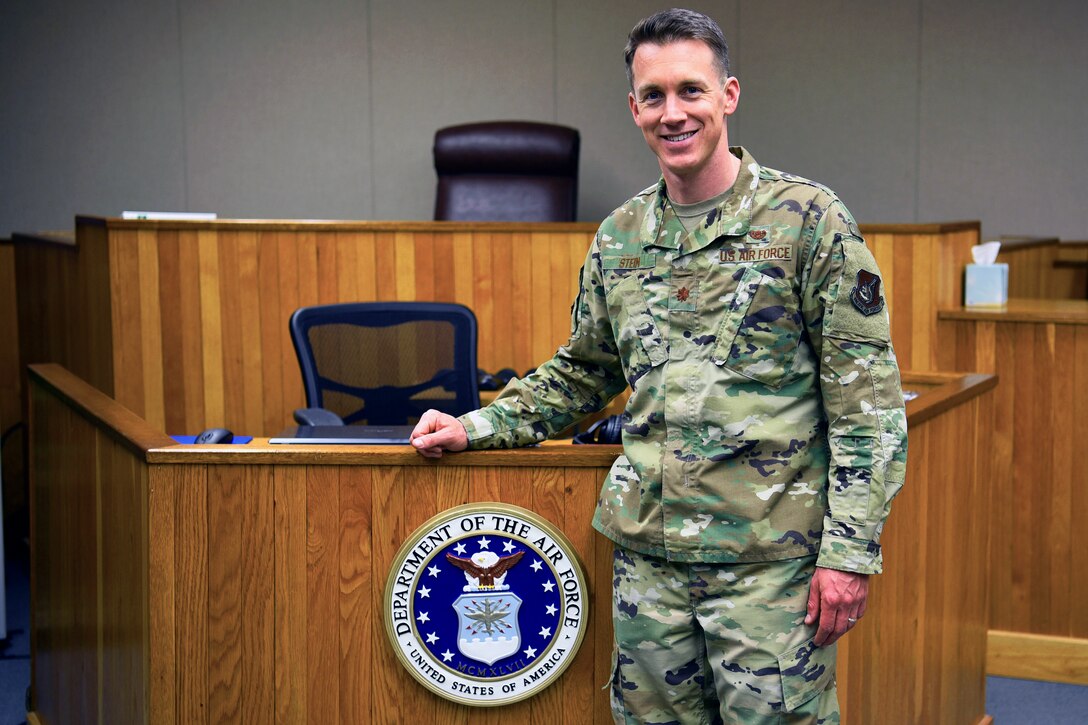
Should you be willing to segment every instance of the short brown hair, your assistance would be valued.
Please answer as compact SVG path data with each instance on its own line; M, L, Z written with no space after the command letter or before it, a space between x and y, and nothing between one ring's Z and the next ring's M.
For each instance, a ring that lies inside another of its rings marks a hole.
M712 50L723 81L729 77L729 56L727 43L720 27L713 19L701 13L686 9L675 8L657 13L638 22L630 32L624 52L627 76L633 89L633 76L632 65L636 50L643 43L662 45L683 40L698 40L704 42Z

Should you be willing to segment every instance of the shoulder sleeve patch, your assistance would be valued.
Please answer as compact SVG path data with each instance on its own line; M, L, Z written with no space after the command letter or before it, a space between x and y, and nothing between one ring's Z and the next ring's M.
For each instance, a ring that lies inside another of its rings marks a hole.
M890 340L890 327L884 295L884 286L874 258L862 240L849 238L838 242L843 259L842 273L829 301L829 308L824 312L824 336L869 342L880 345L887 345Z
M850 299L853 304L863 315L868 316L879 313L884 307L884 299L881 293L881 279L876 273L860 268L856 276L855 284L850 294Z

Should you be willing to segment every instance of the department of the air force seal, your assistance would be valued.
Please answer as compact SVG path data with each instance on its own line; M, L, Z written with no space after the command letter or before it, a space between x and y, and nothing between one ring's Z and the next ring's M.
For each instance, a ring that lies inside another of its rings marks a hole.
M464 704L480 706L504 705L527 698L555 682L576 655L588 623L588 592L583 571L571 544L558 529L530 511L504 503L479 503L446 510L420 527L403 543L393 562L384 593L385 629L402 664L424 686L443 697Z

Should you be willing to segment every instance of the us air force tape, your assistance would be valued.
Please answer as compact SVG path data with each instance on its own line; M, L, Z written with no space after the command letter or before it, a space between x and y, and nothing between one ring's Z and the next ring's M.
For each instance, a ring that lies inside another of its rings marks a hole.
M394 560L385 588L385 629L401 663L421 684L440 696L470 706L499 706L529 698L555 682L575 657L588 623L588 591L583 571L572 545L556 527L530 511L504 503L477 503L449 509L426 522L403 543Z

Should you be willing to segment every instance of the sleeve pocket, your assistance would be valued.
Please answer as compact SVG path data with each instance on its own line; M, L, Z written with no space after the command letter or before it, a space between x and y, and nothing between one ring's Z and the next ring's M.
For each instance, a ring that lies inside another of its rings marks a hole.
M874 466L874 450L880 442L876 438L859 436L840 436L831 439L832 461L829 479L830 516L835 521L861 525L869 521L872 473Z
M792 712L823 692L832 683L834 677L837 646L818 647L810 640L799 646L783 653L778 656L784 707L787 712Z

